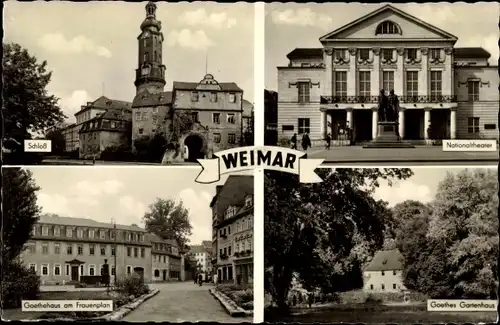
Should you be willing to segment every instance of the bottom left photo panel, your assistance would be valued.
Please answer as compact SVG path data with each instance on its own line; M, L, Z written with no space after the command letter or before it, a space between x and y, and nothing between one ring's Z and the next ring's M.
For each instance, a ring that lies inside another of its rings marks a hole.
M2 210L2 320L77 320L194 322L198 321L228 323L253 322L254 172L223 175L218 183L200 184L195 181L202 169L195 167L13 167L2 169L3 179Z

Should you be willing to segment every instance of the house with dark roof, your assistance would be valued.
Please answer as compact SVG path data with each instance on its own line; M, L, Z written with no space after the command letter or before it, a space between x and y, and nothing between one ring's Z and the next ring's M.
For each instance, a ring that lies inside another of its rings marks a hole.
M420 143L435 139L498 139L499 82L498 67L489 64L490 53L480 47L461 48L454 46L459 39L454 35L388 4L348 24L334 30L319 38L320 47L314 48L295 48L287 54L288 64L278 67L278 137L289 139L295 134L299 136L308 133L313 143L322 144L328 133L335 144L343 144L342 135L348 126L352 131L352 143L363 145L378 138L378 96L381 90L387 93L392 89L399 98L398 127L399 135L408 142Z
M212 211L213 219L212 223L213 231L213 242L212 240L213 254L212 261L214 273L217 275L220 282L226 282L244 284L249 284L253 282L253 176L241 175L230 175L224 184L216 186L216 193L210 204Z
M396 249L394 250L382 250L377 252L371 261L363 271L363 275L364 281L363 290L369 292L398 292L406 290L404 285L402 276L403 268L403 255Z
M242 136L244 108L243 91L235 82L221 82L215 79L212 74L206 74L201 80L196 82L174 81L170 91L165 91L166 79L166 68L163 62L162 49L164 38L161 28L161 22L156 19L156 5L150 1L146 6L146 17L140 27L141 31L138 37L138 53L139 57L135 83L136 93L132 106L133 113L132 124L132 149L134 149L133 143L139 138L161 134L170 142L178 142L181 147L180 155L175 155L175 159L181 161L196 161L200 158L209 157L215 152L239 146ZM170 148L175 150L180 148Z
M177 242L174 240L163 239L154 233L150 233L147 235L151 245L152 275L152 282L183 281L185 280L184 267L184 259L180 252Z

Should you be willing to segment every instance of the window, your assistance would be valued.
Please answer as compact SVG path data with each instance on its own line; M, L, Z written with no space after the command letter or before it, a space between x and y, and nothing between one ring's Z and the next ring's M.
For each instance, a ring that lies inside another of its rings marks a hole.
M417 49L406 49L406 58L410 60L415 60L417 57Z
M210 101L213 102L217 102L217 93L215 92L211 92L210 95Z
M28 243L30 244L27 244L27 251L32 254L36 253L36 244L32 243Z
M145 52L143 57L143 61L146 62L148 61L149 53L147 52Z
M100 265L100 270L99 275L103 275L104 271L104 266L102 265Z
M230 245L228 248L228 255L230 256L231 255L231 251L232 247Z
M115 256L116 252L116 248L114 247L112 247L111 250L111 255L114 256Z
M90 246L89 244L89 253L90 255L94 255L95 251L95 247L92 243Z
M234 134L230 134L232 133L228 134L228 143L231 144L235 144L236 142L236 135Z
M191 101L194 102L198 102L199 100L199 96L198 92L191 92Z
M199 122L199 113L197 112L192 112L191 115L193 122Z
M153 114L157 114L158 112L158 107L153 107L152 112Z
M391 21L384 21L377 26L375 35L382 34L400 34L401 32L399 28L396 24Z
M381 289L384 290L385 290L385 285L383 284L381 284Z
M310 82L299 82L298 85L298 102L301 103L306 103L310 102Z
M42 270L41 275L49 275L49 265L47 264L42 264Z
M57 225L54 229L54 236L60 236L60 227L57 227Z
M335 76L335 96L342 97L346 97L347 95L347 71L335 71L334 78Z
M89 232L89 238L95 238L95 231L92 229L90 229Z
M468 133L479 133L480 131L479 121L480 121L479 117L469 117L468 120Z
M397 285L395 284L393 284L393 289L396 289L397 287Z
M370 95L370 71L359 71L359 96L364 97L369 97Z
M382 59L386 61L391 60L392 60L393 56L393 49L382 49L381 53Z
M417 97L418 95L418 71L407 71L406 74L406 96L410 97ZM412 101L416 101L416 98L415 99Z
M60 276L61 274L61 265L59 264L55 264L54 267L54 275L56 276Z
M132 256L132 248L131 247L127 247L127 256L130 257Z
M72 245L70 244L68 244L66 249L67 255L71 255L73 254L72 251Z
M143 258L145 257L145 248L141 248L141 252L140 250L141 254L140 253L142 259Z
M34 273L36 273L36 264L32 263L30 263L29 266L29 270Z
M166 259L166 255L164 255L163 258L163 262L166 263L167 262Z
M49 253L48 250L48 243L43 243L42 246L42 252L43 254L47 254Z
M233 113L228 113L227 116L227 123L231 124L235 124L235 114Z
M148 117L147 114L148 116L147 112L142 112L142 116L141 119L143 120L147 120Z
M106 254L106 247L105 245L101 245L100 248L100 252L101 256L105 256Z
M220 124L220 113L213 113L212 116L212 122L215 124Z
M141 112L136 112L135 115L137 121L140 121L141 119L141 115L142 117Z
M84 265L80 265L80 275L84 275Z
M65 272L66 276L69 276L70 274L70 265L66 264L65 267Z
M381 275L384 276L385 274L385 272L383 271L381 271Z
M83 255L83 245L78 245L78 255Z
M138 248L136 247L134 247L134 257L137 258L139 254L138 252Z
M479 101L479 81L469 81L467 82L468 92L468 100L471 101Z
M370 290L373 290L373 284L370 284Z
M105 231L104 230L100 230L100 239L105 239Z
M79 238L83 238L83 229L77 229L77 237Z
M369 58L369 49L359 49L359 59L364 60L368 60Z
M431 100L439 101L441 100L442 92L442 71L431 71L430 76L430 85L431 89L430 90Z
M66 237L72 237L72 230L71 228L67 228L66 231Z
M214 143L220 143L221 141L221 134L219 133L214 133L213 135L213 139Z
M116 232L115 231L111 231L110 234L111 239L115 239L116 237Z
M60 245L59 243L55 243L54 246L54 253L56 254L60 254Z
M144 242L144 235L142 234L138 237L140 237L140 241L143 242Z
M383 89L389 92L389 91L394 89L394 71L383 71L383 82L382 89Z
M231 103L235 103L236 101L236 94L234 93L230 93L229 96L229 102Z
M127 274L131 274L131 266L127 266Z
M298 121L298 132L299 134L310 133L310 119L308 118L299 118Z
M339 60L345 60L346 58L346 50L344 49L335 49L334 52L334 59Z
M441 49L430 49L429 51L429 55L432 60L435 60L440 59L441 55Z
M111 275L114 276L115 276L115 266L113 266L115 265L111 266Z
M95 274L95 270L96 266L92 264L90 265L89 266L89 274L90 276L94 276Z

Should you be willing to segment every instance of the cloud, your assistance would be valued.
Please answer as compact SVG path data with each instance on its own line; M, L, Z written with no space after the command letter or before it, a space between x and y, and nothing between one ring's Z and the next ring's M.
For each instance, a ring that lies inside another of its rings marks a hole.
M215 28L219 29L224 28L231 28L237 24L237 20L233 18L229 18L226 12L212 13L208 14L203 7L196 10L190 11L185 11L179 18L179 22L189 24L187 25L194 26L200 25L202 26Z
M320 28L325 29L330 29L333 21L332 18L326 15L314 12L309 8L300 8L295 10L288 9L281 11L276 10L271 13L272 17L272 21L276 24L288 25L305 26L311 26Z
M80 195L87 196L100 196L104 194L108 194L111 195L116 194L120 191L124 184L116 180L110 180L99 182L91 182L84 180L76 183L75 188L76 192Z
M379 188L376 189L374 196L377 199L381 199L388 202L391 207L397 204L406 200L415 200L424 203L430 202L434 198L429 187L421 184L417 184L411 181L401 181L401 182L394 183L392 187L386 184L381 184Z
M190 188L186 188L178 193L177 201L182 200L183 204L189 211L190 222L193 228L191 237L189 238L191 244L200 244L204 240L211 240L212 236L212 219L211 210L206 208L210 205L212 197L209 193L203 191L197 192Z
M37 203L42 209L42 213L52 213L62 215L69 215L71 210L71 206L69 200L62 195L57 194L51 195L44 193L39 193L37 196Z
M184 29L180 31L173 30L167 37L167 44L170 46L174 46L178 45L185 48L190 48L196 50L203 50L214 45L214 43L206 34L204 30L198 30L194 32L188 29Z
M117 213L116 220L117 223L128 225L135 223L136 224L143 227L144 225L142 218L146 212L147 208L145 204L140 201L129 195L125 195L127 196L122 196L119 200L119 207L121 212Z
M443 6L440 4L427 4L423 5L419 4L412 7L412 15L422 20L430 23L437 26L441 25L446 22L455 22L457 19L452 6Z
M57 96L60 98L59 105L69 119L74 119L74 114L80 110L81 106L91 101L95 100L95 98L92 98L87 91L83 90L75 90L68 96Z
M38 45L43 48L50 52L61 54L85 54L90 53L107 58L111 58L112 54L110 50L103 46L95 44L93 40L81 35L69 40L61 33L50 33L42 36L38 41Z

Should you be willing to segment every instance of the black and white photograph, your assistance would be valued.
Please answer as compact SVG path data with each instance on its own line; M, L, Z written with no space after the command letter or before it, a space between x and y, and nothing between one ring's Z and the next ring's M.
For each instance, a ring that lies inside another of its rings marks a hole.
M46 167L3 168L3 187L10 189L2 194L2 320L72 320L190 322L200 321L226 323L253 322L253 176L247 173L231 174L212 184L199 184L194 181L199 172L199 168L68 167L64 166ZM37 301L113 301L112 311L53 311L49 309L32 311L25 305L26 300Z
M25 2L9 1L4 4L3 75L3 99L4 139L2 148L4 164L20 166L37 164L52 165L182 165L197 164L197 159L211 158L215 152L253 144L254 60L254 6L249 3L184 2L180 3L103 1L81 2Z
M418 4L360 3L297 4L291 3L266 3L265 53L265 144L282 146L305 151L309 158L324 159L327 165L347 165L378 166L437 164L451 165L498 164L498 132L499 91L498 61L499 57L498 4L493 2L463 3L439 3Z
M264 320L272 322L319 323L412 324L463 323L493 323L497 320L499 233L498 173L494 167L469 168L356 168L318 169L317 173L325 180L320 184L300 184L298 178L278 172L266 172L264 193L265 305ZM456 309L439 311L440 305Z

